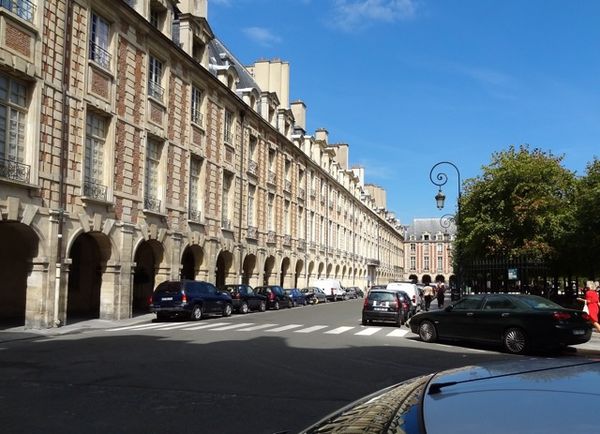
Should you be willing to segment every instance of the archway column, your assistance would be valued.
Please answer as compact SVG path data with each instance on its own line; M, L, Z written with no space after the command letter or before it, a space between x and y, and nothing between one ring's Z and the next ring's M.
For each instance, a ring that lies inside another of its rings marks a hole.
M24 328L45 328L53 326L53 306L49 306L48 301L52 299L47 295L54 293L53 289L49 286L52 281L49 278L49 262L47 258L33 258L31 265L31 270L27 279L26 303L25 322Z
M121 264L110 261L106 264L102 276L102 289L100 293L100 308L99 317L100 319L117 320L130 317L129 309L126 311L124 316L120 315L122 310L120 306L122 302L121 297ZM128 298L126 301L128 307L130 304Z

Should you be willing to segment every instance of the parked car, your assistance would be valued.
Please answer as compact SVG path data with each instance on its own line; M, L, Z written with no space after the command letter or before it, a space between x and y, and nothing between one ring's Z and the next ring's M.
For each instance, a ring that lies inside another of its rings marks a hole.
M205 315L218 314L226 317L231 315L232 311L232 300L228 293L220 291L210 282L189 280L182 280L178 281L166 281L159 284L150 298L150 311L156 314L159 320L178 315L188 316L194 320L201 320Z
M410 319L410 329L426 342L434 342L439 339L463 340L501 344L509 353L524 353L531 349L546 348L558 348L563 346L580 344L589 341L591 337L591 320L585 312L565 308L545 298L531 295L501 294L480 294L467 296L441 310L421 312Z
M399 327L405 323L408 318L410 310L410 298L405 292L385 289L377 289L370 291L364 301L362 313L362 324L365 325L374 321L387 322L392 322Z
M596 430L597 421L589 416L596 413L596 401L590 397L596 396L600 386L600 361L577 358L527 358L508 361L467 366L426 375L399 383L362 398L325 417L319 422L301 431L302 434L357 432L367 432L375 434L398 432L409 434L468 434L549 433L588 434ZM564 403L571 403L567 410Z
M298 289L297 288L293 288L291 289L285 289L285 293L292 299L292 306L295 307L300 305L305 306L307 303L306 297L304 293Z
M355 287L348 287L346 288L345 289L346 293L346 297L349 299L357 299L358 297L358 295Z
M305 294L306 299L309 304L315 304L327 302L327 298L324 292L320 288L316 287L307 287L300 290Z
M248 313L251 310L265 311L267 302L266 296L260 294L256 294L251 286L243 284L231 284L223 286L222 290L226 292L231 296L234 310L239 313L244 314Z
M313 282L311 286L315 286L321 288L325 294L328 300L333 301L344 300L347 298L346 293L340 281L336 279L318 279Z
M266 286L262 286L254 288L255 292L266 297L267 301L267 308L277 310L284 307L291 308L293 304L291 299L285 292L281 286L273 285Z
M424 298L418 288L417 285L411 282L391 282L387 284L386 289L393 290L400 290L406 292L410 296L411 304L411 316L422 310L424 310Z

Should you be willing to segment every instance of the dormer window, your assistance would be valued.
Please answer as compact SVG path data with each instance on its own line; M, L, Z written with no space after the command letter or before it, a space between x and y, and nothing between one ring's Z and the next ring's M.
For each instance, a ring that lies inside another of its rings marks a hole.
M162 31L163 26L165 19L166 14L166 10L160 3L153 1L150 5L150 13L149 20L152 26Z
M203 58L205 50L205 45L202 40L198 38L194 38L193 43L193 51L192 56L196 61L201 62Z
M429 241L430 239L430 235L428 234L423 234L422 236L422 240L425 241Z

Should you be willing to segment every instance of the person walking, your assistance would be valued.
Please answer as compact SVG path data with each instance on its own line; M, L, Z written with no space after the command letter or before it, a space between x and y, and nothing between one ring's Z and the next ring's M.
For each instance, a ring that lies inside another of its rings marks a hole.
M433 287L429 284L427 284L423 289L423 293L425 301L425 311L429 311L430 305L434 295L434 291Z
M445 291L445 286L443 282L438 282L436 292L437 301L439 310L440 309L442 309L444 305Z
M597 291L591 288L586 286L585 291L585 298L577 298L577 300L585 303L587 307L589 316L592 321L593 326L597 332L600 332L600 324L598 323L599 303L599 297Z

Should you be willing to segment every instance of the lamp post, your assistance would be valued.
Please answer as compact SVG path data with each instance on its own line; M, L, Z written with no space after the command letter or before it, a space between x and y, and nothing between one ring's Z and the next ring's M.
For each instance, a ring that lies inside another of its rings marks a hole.
M461 175L457 166L453 163L449 161L442 161L435 164L430 171L430 179L432 183L438 187L438 192L435 197L436 205L438 209L442 210L445 205L445 199L446 197L441 188L448 182L448 177L447 173L441 170L444 166L448 166L452 168L456 171L457 179L457 211L455 216L448 214L443 215L440 219L440 226L446 230L454 219L457 229L460 225L461 203ZM460 256L457 256L454 263L457 269L456 271L458 295L459 297L462 284L461 274L462 272L460 261ZM454 294L451 294L452 299L455 299Z

